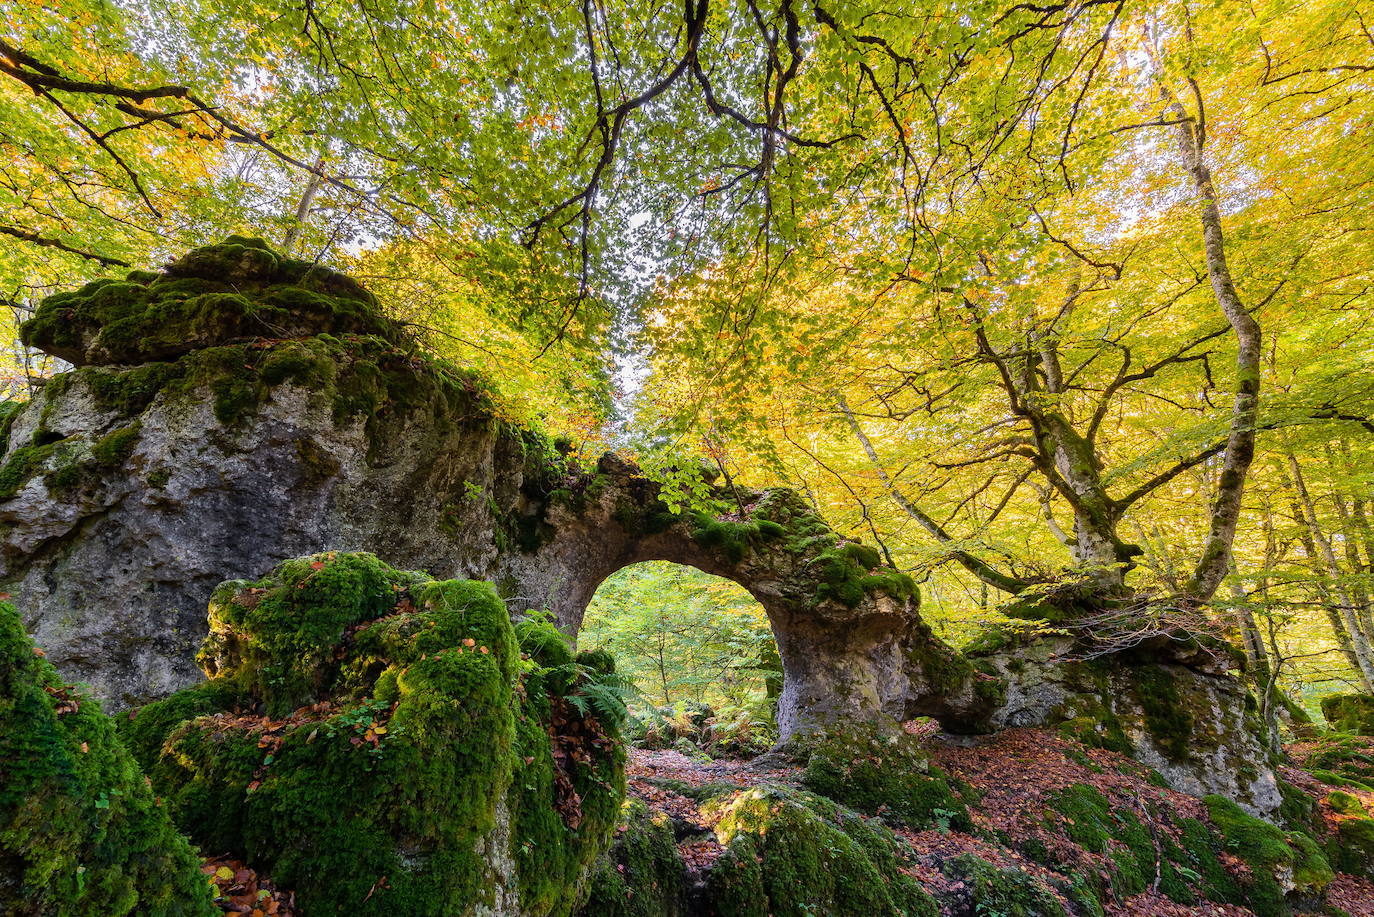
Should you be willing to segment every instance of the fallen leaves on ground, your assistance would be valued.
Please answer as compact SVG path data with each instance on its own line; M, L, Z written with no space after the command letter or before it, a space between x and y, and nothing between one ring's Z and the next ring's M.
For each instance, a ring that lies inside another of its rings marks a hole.
M211 857L204 860L202 870L214 887L216 905L224 914L242 914L251 917L298 917L293 892L283 892L277 889L272 882L239 860L228 857Z
M1084 850L1067 837L1065 817L1056 811L1050 798L1076 784L1090 785L1107 798L1113 808L1132 812L1154 832L1180 842L1178 822L1188 817L1207 821L1206 808L1197 798L1150 783L1150 769L1121 754L1082 746L1044 729L1010 729L992 736L972 739L942 735L929 721L915 721L905 731L920 738L937 766L976 789L981 801L970 813L986 836L1005 837L1011 845L998 844L969 834L938 830L914 831L891 825L915 855L904 871L930 892L948 900L958 900L965 883L945 875L940 864L969 852L999 867L1017 869L1048 882L1063 875L1020 855L1015 848L1028 840L1038 840L1055 859L1105 876L1109 857ZM696 800L682 792L709 784L728 784L744 789L766 782L799 786L801 769L769 755L755 760L699 760L675 750L631 749L627 765L628 794L674 820L679 839L678 848L690 873L698 874L712 866L722 850ZM1116 903L1105 902L1108 917L1254 917L1248 908L1204 902L1183 906L1153 891ZM1328 901L1351 914L1374 914L1374 882L1341 875L1331 887ZM1283 776L1319 799L1331 789L1305 772L1288 768ZM1239 874L1246 868L1238 859L1223 856L1224 865Z

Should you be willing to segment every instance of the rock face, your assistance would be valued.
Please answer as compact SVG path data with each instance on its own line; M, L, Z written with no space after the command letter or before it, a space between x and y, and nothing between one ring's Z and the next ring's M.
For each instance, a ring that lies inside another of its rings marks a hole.
M1222 673L1207 673L1176 662L1144 661L1121 657L1093 662L1075 661L1075 646L1068 637L1049 637L1014 641L991 652L972 654L976 665L1005 679L1007 701L993 714L993 726L1056 726L1084 743L1118 750L1156 769L1173 788L1197 796L1216 794L1235 800L1253 814L1273 815L1283 802L1273 753L1263 738L1265 731L1248 690L1235 678Z
M66 678L84 681L118 708L166 694L201 678L192 660L206 632L204 608L214 586L226 577L250 577L286 558L330 550L370 550L397 567L494 582L512 614L548 608L567 634L575 634L592 593L616 569L643 560L673 560L737 581L760 600L772 621L786 675L778 715L785 738L843 719L887 724L919 714L937 715L954 729L982 727L997 697L997 684L929 633L911 580L881 564L876 551L838 536L791 491L719 493L715 513L673 515L638 469L609 454L592 469L577 468L547 437L502 421L476 375L424 355L393 324L373 313L369 294L337 274L278 257L259 242L238 238L185 256L159 274L141 272L48 299L22 331L25 341L80 364L49 381L38 398L0 423L0 588L13 594L30 630Z

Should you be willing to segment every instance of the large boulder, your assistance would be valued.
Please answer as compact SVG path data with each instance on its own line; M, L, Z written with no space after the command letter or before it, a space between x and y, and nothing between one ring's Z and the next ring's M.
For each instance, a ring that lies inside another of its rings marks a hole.
M99 703L64 682L25 634L13 606L0 601L0 914L54 917L125 917L210 917L219 913L195 852L174 827L133 760L116 737L114 723L101 711Z
M1374 696L1361 693L1331 694L1321 699L1321 709L1324 717L1334 730L1355 735L1374 736Z
M199 657L209 680L125 716L121 728L177 824L207 849L231 852L294 893L304 913L431 917L568 915L579 903L591 863L607 849L624 790L622 745L618 742L613 676L577 665L567 650L548 650L558 632L534 622L515 627L490 584L395 571L370 554L324 554L284 562L263 580L225 583L211 601L211 632Z
M1238 802L1253 814L1273 815L1283 803L1276 756L1252 695L1239 679L1217 670L1203 671L1189 665L1123 653L1085 660L1073 638L1058 636L1011 636L970 647L970 656L981 669L1000 677L1006 689L1005 703L992 715L995 727L1055 726L1083 742L1128 754L1158 771L1173 788L1199 797L1217 793Z

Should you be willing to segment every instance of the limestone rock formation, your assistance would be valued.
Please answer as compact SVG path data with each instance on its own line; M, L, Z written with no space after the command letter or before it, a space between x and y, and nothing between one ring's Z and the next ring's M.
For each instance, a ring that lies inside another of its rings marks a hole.
M625 565L652 558L686 563L739 582L760 600L772 621L786 675L778 716L785 737L847 719L894 724L918 713L940 716L954 728L979 728L996 700L996 684L936 639L921 620L912 581L882 565L876 551L835 534L795 493L776 491L721 494L716 513L672 514L652 481L612 454L592 469L577 468L549 438L500 420L478 376L424 354L371 308L371 296L340 275L279 257L257 240L236 239L188 254L157 274L141 272L49 298L22 330L25 340L81 365L50 380L32 404L0 421L0 587L13 593L28 625L66 677L86 682L117 706L139 703L199 680L193 657L205 634L204 605L222 578L252 576L286 558L328 550L370 550L398 567L494 582L513 615L547 607L567 634L575 634L587 603L601 580Z
M1006 700L993 716L994 726L1056 726L1083 742L1123 752L1156 769L1173 788L1198 796L1219 794L1242 803L1249 812L1272 816L1282 803L1275 757L1251 695L1239 680L1222 672L1208 672L1174 662L1133 659L1127 653L1094 661L1080 661L1072 638L1043 637L1032 639L1012 639L984 652L971 651L976 664L1004 679Z
M230 851L293 892L304 914L541 917L567 914L579 900L590 866L608 847L625 788L617 711L593 709L608 674L577 664L563 637L546 624L530 621L515 627L490 584L397 572L370 555L329 553L287 561L262 580L229 582L216 591L210 607L211 631L199 659L210 679L121 718L121 731L175 821L205 851Z

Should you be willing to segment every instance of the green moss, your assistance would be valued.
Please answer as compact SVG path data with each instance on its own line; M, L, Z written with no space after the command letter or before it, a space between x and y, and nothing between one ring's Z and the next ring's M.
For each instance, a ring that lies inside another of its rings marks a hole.
M1332 694L1321 699L1321 707L1323 716L1334 729L1349 734L1369 736L1374 735L1374 696L1359 693Z
M1174 675L1161 665L1144 665L1129 669L1129 684L1144 713L1145 727L1157 745L1169 759L1176 761L1186 760L1195 739L1193 715L1180 695Z
M624 797L624 748L612 741L603 723L595 723L590 731L580 731L570 744L550 745L555 722L567 719L570 709L566 701L547 691L551 680L535 676L525 680L525 698L517 718L514 790L511 805L515 855L522 907L530 914L568 915L577 904L570 893L603 853L617 822ZM602 744L602 753L590 761L568 760L567 751L587 752L586 744ZM561 763L555 764L555 749Z
M1044 884L1028 873L1012 868L1000 868L973 854L963 854L941 863L941 867L947 876L965 883L970 905L969 912L1004 917L1069 917L1059 900Z
M212 679L182 690L168 697L148 704L117 717L115 721L120 739L143 769L149 770L155 765L163 750L163 742L176 726L189 719L234 709L241 699L237 687L228 679Z
M615 659L606 649L596 649L578 652L575 660L578 664L587 668L594 672L605 675L615 673Z
M1335 822L1334 838L1325 846L1332 864L1337 870L1366 878L1374 878L1374 818L1368 817L1361 809L1361 814L1349 813Z
M965 831L973 829L965 804L952 789L946 776L939 768L933 767L915 739L903 733L882 733L859 725L842 730L836 728L814 743L802 778L803 785L818 794L869 814L884 815L915 829L937 826Z
M1134 812L1115 809L1100 791L1086 784L1075 784L1048 798L1047 810L1063 832L1075 843L1092 853L1107 856L1112 894L1118 901L1140 893L1151 886L1157 872L1161 880L1161 890L1184 903L1192 903L1195 899L1185 883L1180 881L1174 864L1157 849L1155 837Z
M176 831L144 782L136 764L117 739L113 722L101 712L98 703L64 685L51 665L36 654L13 607L0 602L0 759L0 858L5 874L0 883L0 913L69 917L141 915L205 917L218 913L192 847Z
M76 362L94 361L51 380L44 398L49 402L76 384L87 385L98 407L122 418L135 418L157 400L209 401L219 423L232 427L252 416L284 385L301 386L315 405L331 411L336 426L363 422L372 461L384 456L396 430L414 416L424 416L437 437L474 424L492 424L491 386L477 374L418 352L396 324L376 315L372 297L351 281L324 269L281 262L272 274L234 281L172 273L148 284L99 284L46 301L33 321L33 334ZM332 474L327 455L304 456L311 474ZM543 440L538 434L522 430L524 439Z
M0 457L7 452L11 429L21 410L26 406L28 402L4 400L0 402Z
M1134 754L1134 747L1126 735L1122 724L1109 703L1111 687L1105 667L1097 666L1083 666L1082 674L1097 685L1097 697L1087 694L1081 696L1073 709L1065 712L1073 714L1057 727L1061 736L1093 748L1101 748L1130 756Z
M1299 788L1285 780L1279 779L1278 788L1282 799L1278 812L1277 823L1290 829L1307 832L1319 831L1320 819L1316 800Z
M515 626L521 652L526 654L536 663L547 668L554 668L567 665L575 660L569 639L554 625L547 621L533 618L521 621Z
M1360 785L1374 786L1374 743L1367 739L1346 735L1329 735L1317 740L1315 749L1309 754L1304 763L1305 767L1314 774L1320 771Z
M784 531L782 526L770 520L754 521L737 521L716 518L704 512L697 512L689 515L690 535L701 546L717 549L732 563L739 563L760 544L780 538Z
M130 368L89 368L76 371L71 377L81 379L93 394L97 406L103 410L110 411L121 417L132 417L142 413L168 384L182 376L185 367L171 363L154 363Z
M48 297L19 329L22 342L76 363L135 364L167 359L198 349L241 340L303 337L318 333L375 335L397 344L405 342L400 325L379 315L374 299L356 283L326 269L288 261L255 240L231 240L194 250L169 265L162 275L135 274L131 281L97 281L77 291Z
M519 660L517 636L503 605L490 584L466 581L434 582L389 568L371 555L329 553L285 562L261 581L225 583L212 599L212 633L200 658L215 679L144 708L123 727L175 818L205 847L235 853L296 892L302 912L411 917L463 916L496 904L490 873L499 806L504 799L514 832L511 850L521 878L519 891L528 913L561 917L573 909L583 877L608 845L623 794L623 751L608 727L580 714L554 689L550 669ZM573 742L556 754L557 742Z
M137 444L141 431L141 424L137 422L128 426L119 428L107 434L97 441L92 448L92 456L99 467L106 470L113 470L124 464Z
M11 499L26 484L36 475L43 465L58 449L61 443L49 443L41 446L27 445L15 449L0 469L0 501Z
M1179 822L1182 855L1178 864L1190 869L1198 877L1195 882L1203 897L1213 902L1227 904L1245 904L1246 897L1235 875L1226 869L1219 856L1225 851L1223 840L1206 824L1196 819L1186 818Z
M1226 849L1250 866L1250 876L1240 886L1248 904L1260 917L1285 916L1291 911L1279 878L1289 873L1300 894L1317 894L1334 878L1329 864L1311 837L1295 832L1286 833L1269 823L1247 814L1228 798L1212 795L1204 798L1211 819L1221 833Z
M939 910L934 901L902 869L911 867L910 852L887 830L818 797L768 784L710 801L705 809L725 850L707 876L707 898L719 917L803 917L822 914L838 917L935 917Z
M260 701L269 715L279 716L320 699L339 668L335 650L348 627L373 620L394 607L400 594L419 580L416 575L395 572L371 554L328 554L285 561L266 577L254 583L232 581L217 588L210 601L210 633L197 659L211 677L226 673L237 681L239 691Z
M1366 815L1365 807L1356 796L1342 791L1334 791L1326 796L1325 803L1334 811L1343 815Z
M992 655L1018 644L1024 631L1014 630L1008 627L994 625L982 628L961 650L967 656L977 656Z
M652 813L639 800L630 800L623 805L616 841L607 855L598 861L591 877L588 900L581 913L586 917L681 917L686 911L685 866L677 849L673 829L665 813Z

